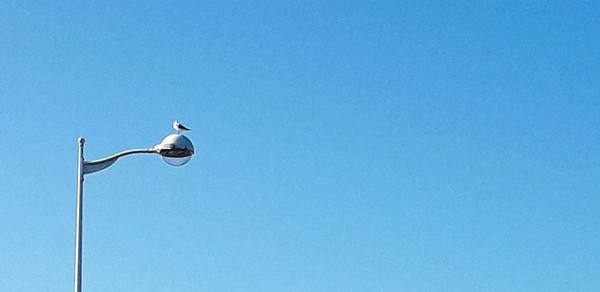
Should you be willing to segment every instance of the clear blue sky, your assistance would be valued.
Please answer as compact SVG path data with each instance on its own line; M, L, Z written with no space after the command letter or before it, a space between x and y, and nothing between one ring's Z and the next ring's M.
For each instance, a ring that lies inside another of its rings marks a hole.
M125 158L106 171L85 177L84 291L599 291L600 283L600 6L596 1L367 1L235 2L111 1L85 2L17 1L0 4L0 134L4 137L0 173L0 291L71 291L73 276L77 136L86 137L86 159L97 159L124 149L153 146L170 131L171 120L178 119L194 129L189 135L198 151L189 164L180 168L169 167L158 157L140 155Z

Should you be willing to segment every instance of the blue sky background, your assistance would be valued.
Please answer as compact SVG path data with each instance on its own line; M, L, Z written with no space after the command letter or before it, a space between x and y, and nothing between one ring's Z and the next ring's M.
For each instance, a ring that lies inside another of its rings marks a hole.
M139 155L123 159L108 170L85 177L84 291L592 291L600 289L600 94L600 5L595 1L371 1L234 2L100 1L96 2L17 1L0 3L0 133L4 139L0 172L0 291L71 291L73 276L77 136L86 137L85 158L97 159L124 149L153 146L171 131L170 124L176 118L190 126L197 153L188 165L178 168L168 166L158 157Z

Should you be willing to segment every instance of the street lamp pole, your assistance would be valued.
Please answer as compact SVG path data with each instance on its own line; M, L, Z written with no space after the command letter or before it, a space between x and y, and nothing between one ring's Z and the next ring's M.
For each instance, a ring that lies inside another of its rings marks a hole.
M83 179L84 181L83 166L84 160L83 151L85 140L82 136L77 140L78 144L78 163L77 186L76 209L76 231L75 254L75 262L74 285L74 292L81 292L82 259L82 253L83 211Z
M76 209L75 258L74 281L74 292L82 292L82 276L83 220L83 191L84 175L100 171L109 167L113 164L120 158L128 155L145 153L161 155L166 162L171 165L178 166L183 165L189 161L194 153L194 148L190 140L183 135L177 134L171 134L164 138L160 144L148 149L133 149L120 152L105 158L92 161L85 161L83 151L85 140L83 137L78 138L78 161Z

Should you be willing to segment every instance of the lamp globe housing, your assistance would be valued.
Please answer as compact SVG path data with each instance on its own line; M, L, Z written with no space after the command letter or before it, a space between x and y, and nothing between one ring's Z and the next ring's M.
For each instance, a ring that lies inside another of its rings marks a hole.
M162 140L160 144L156 145L154 148L162 157L165 162L170 165L175 166L181 166L187 163L191 158L194 153L194 147L190 139L183 135L179 134L172 134L167 136Z

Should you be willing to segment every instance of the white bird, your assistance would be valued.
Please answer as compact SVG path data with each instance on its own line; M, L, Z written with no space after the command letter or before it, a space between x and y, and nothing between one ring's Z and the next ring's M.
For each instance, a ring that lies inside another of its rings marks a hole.
M191 130L191 129L178 122L179 121L175 120L172 125L173 129L175 129L178 135L179 134L183 131L187 131Z

